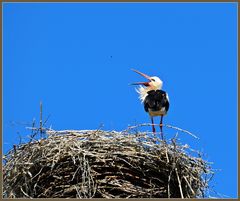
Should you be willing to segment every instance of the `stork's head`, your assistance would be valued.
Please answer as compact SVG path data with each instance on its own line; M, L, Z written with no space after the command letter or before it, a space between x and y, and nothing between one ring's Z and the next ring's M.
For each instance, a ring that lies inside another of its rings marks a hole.
M141 82L131 83L134 85L143 85L149 90L154 90L161 89L163 84L162 80L159 78L155 76L151 77L145 74L134 69L131 69L135 72L141 75L147 79L149 81L145 82Z

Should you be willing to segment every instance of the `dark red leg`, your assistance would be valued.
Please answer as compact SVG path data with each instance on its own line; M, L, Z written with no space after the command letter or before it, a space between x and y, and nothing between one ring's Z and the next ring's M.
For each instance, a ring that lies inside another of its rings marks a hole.
M152 127L152 132L155 133L155 130L153 117L151 117Z
M162 128L163 116L161 116L160 125L160 130L162 141L163 139L163 135Z

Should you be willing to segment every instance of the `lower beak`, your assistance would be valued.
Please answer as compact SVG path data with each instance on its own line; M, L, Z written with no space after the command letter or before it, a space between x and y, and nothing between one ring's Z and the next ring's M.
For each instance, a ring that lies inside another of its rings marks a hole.
M149 83L150 82L137 82L135 83L130 84L133 85L139 85L150 86Z

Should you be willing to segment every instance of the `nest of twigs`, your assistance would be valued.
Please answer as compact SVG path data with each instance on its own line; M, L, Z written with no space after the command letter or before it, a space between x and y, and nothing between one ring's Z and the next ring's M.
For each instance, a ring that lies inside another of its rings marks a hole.
M6 198L109 198L189 198L204 197L206 188L208 188L208 178L212 174L208 163L186 145L182 145L176 142L177 138L167 141L162 141L150 133L144 132L129 133L129 131L118 132L114 131L92 130L76 130L56 131L50 130L46 132L46 138L40 139L32 139L29 143L17 145L4 156L5 161L3 168L3 196Z

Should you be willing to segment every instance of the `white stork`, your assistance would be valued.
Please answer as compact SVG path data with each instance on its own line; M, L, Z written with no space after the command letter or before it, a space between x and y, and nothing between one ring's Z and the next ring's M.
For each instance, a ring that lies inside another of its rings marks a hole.
M162 126L163 116L167 114L169 107L169 99L168 95L165 91L161 90L162 88L163 83L160 78L159 78L155 76L151 77L134 69L131 69L135 72L141 75L147 79L149 81L145 82L137 82L132 84L135 85L143 85L136 89L140 96L139 97L142 103L144 103L144 107L145 111L149 113L151 119L152 125L152 130L155 134L155 130L153 118L155 116L159 116L161 117L160 124L160 129L162 138L163 138L162 131Z

